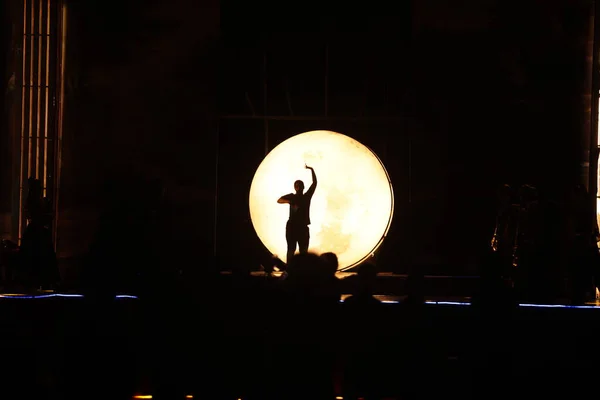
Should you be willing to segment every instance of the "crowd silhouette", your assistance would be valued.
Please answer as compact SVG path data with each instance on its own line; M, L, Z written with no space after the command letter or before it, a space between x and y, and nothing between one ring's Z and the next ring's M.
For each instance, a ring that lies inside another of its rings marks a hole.
M72 361L63 370L77 383L61 382L57 390L63 398L75 398L88 387L99 387L95 397L130 398L140 374L146 377L142 387L156 399L183 399L187 395L220 399L334 399L433 398L442 395L444 385L421 385L425 371L448 385L460 378L449 359L468 360L479 385L494 383L493 370L499 366L510 369L510 352L515 341L495 341L488 347L487 339L474 339L466 354L450 357L454 345L440 340L432 323L432 308L426 305L426 279L420 267L414 265L403 285L400 304L389 305L378 298L378 265L372 257L357 267L356 274L342 280L336 275L339 265L334 253L315 254L304 250L290 257L288 264L276 258L265 263L266 280L258 280L242 269L229 276L218 274L213 268L194 265L213 262L200 254L192 267L171 264L172 242L166 242L163 235L171 220L168 194L160 181L138 178L126 180L108 179L97 232L83 266L82 285L86 298L77 320L80 335L92 341L65 343L63 355ZM565 291L576 305L587 301L598 271L597 228L586 222L590 196L582 187L575 188L567 203L573 210L557 230L546 220L556 217L556 206L528 186L514 192L509 186L502 187L496 231L490 247L482 251L479 264L479 290L472 294L471 314L478 322L471 333L479 338L511 336L510 329L519 301L547 301L559 285L551 270L562 231L570 238L568 251L560 256L572 263ZM39 181L31 180L26 205L28 225L15 259L15 280L24 287L53 289L60 281L51 233L52 207L43 197ZM115 297L119 293L136 293L135 317L123 317ZM114 365L113 360L125 358L136 361ZM271 276L275 270L283 271L282 277ZM112 364L110 371L100 366Z

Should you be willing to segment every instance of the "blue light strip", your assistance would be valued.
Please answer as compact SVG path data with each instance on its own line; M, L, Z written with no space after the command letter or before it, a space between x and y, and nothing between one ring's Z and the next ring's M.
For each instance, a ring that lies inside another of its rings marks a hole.
M425 304L442 305L448 305L465 306L469 306L472 304L469 302L464 302L444 301L426 301Z
M540 304L524 303L520 303L518 307L544 308L559 308L582 309L600 309L600 305L572 305L550 304ZM470 306L472 303L468 302L442 301L426 301L425 304L434 305L440 305L463 306ZM395 300L382 300L381 303L386 304L399 304L402 302ZM340 304L344 302L344 300L340 300Z
M81 294L50 293L46 294L33 295L21 294L0 294L0 299L35 299L58 298L82 298L85 296ZM118 299L137 299L137 296L129 295L116 295L115 298Z
M564 308L585 309L600 309L600 305L571 305L549 304L535 304L523 303L518 305L521 307L525 307L544 308Z
M35 299L58 298L84 298L84 295L80 294L52 293L33 295L21 294L0 294L0 299ZM542 308L592 309L600 309L600 305L573 305L551 304L520 303L519 307ZM432 305L464 306L470 306L471 302L445 301L426 301L425 304ZM138 297L134 295L125 295L116 295L114 299L138 299ZM386 304L399 304L402 302L395 300L381 300L381 303ZM340 300L340 304L344 302L344 300Z

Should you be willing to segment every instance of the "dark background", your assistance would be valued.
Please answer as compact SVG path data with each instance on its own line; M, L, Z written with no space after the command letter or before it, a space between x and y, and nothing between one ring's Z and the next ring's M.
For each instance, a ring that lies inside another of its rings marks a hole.
M589 45L591 1L416 0L385 4L330 5L303 3L301 7L242 1L124 1L70 0L69 5L67 92L57 249L62 258L78 258L87 251L98 217L98 198L104 177L111 171L160 177L166 184L173 207L173 225L164 235L166 245L173 246L182 262L195 263L199 256L213 257L215 244L221 266L256 265L263 252L249 220L247 197L252 176L265 153L265 122L260 119L224 119L222 115L260 115L324 117L309 121L269 121L267 145L269 150L290 136L313 129L330 129L353 137L372 148L383 160L395 187L395 219L379 256L385 269L405 270L411 261L426 265L426 272L455 275L474 272L471 265L478 252L488 244L494 227L494 188L501 183L537 185L543 193L561 200L565 189L580 179L579 162L589 143L589 109L591 49ZM324 118L326 54L328 61L328 119ZM340 117L361 117L358 121L344 120ZM3 189L2 204L10 204ZM268 89L264 108L264 81ZM218 201L215 231L215 197ZM5 134L1 150L6 154Z

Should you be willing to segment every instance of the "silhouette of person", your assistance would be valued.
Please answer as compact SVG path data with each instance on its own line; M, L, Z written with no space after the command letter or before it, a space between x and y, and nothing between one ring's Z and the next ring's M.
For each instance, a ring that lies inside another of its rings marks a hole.
M52 286L58 283L59 279L58 267L52 239L52 234L49 228L52 222L52 208L48 199L43 196L43 188L40 180L32 177L28 179L29 191L25 207L25 211L28 224L23 234L20 255L22 270L26 271L28 283L34 285L38 288L44 286Z
M279 198L277 202L280 204L290 204L289 218L286 227L287 255L286 262L290 262L298 246L300 253L307 253L309 245L310 236L309 232L310 218L310 206L311 200L317 185L317 178L313 168L305 165L305 168L311 170L312 176L312 183L308 190L304 193L304 183L300 180L294 181L294 188L296 192L285 195Z

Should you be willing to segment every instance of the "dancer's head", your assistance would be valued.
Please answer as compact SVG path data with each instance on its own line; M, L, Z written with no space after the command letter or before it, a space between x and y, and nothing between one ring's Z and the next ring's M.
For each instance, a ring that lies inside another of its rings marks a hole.
M303 193L304 189L304 184L302 180L296 180L294 183L294 188L297 193Z

